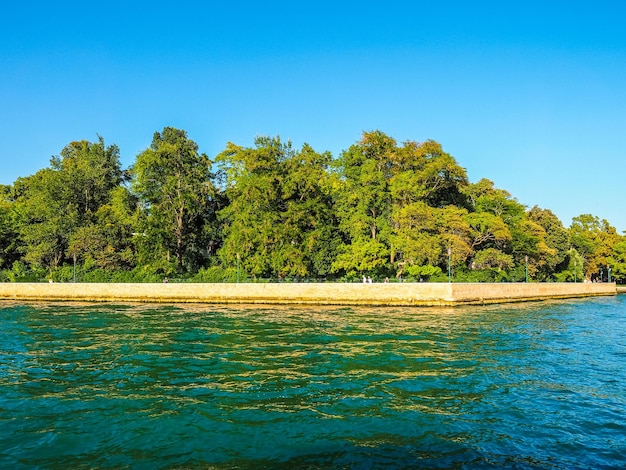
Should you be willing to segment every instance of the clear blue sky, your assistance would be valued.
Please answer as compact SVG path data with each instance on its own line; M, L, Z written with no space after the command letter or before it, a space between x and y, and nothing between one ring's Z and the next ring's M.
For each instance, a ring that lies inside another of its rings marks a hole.
M277 135L299 146L306 141L319 151L330 150L335 156L358 140L363 130L382 130L399 141L435 139L467 170L470 181L489 178L530 208L535 205L553 210L567 227L578 214L590 213L606 219L620 231L626 230L622 166L626 160L626 2L616 1L398 1L171 2L151 1L34 2L26 0L3 5L0 21L0 184L8 184L49 165L49 158L73 140L96 140L98 135L119 146L124 167L132 164L136 155L150 144L153 132L170 125L184 130L212 158L230 142L250 147L256 135Z

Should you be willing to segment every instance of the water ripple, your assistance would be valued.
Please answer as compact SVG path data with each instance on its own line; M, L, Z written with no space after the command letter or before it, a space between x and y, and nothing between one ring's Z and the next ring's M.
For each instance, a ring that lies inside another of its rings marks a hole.
M43 304L32 305L4 304L0 309L0 468L437 468L620 468L626 466L626 373L622 363L626 354L626 298L615 298L456 309L306 308Z

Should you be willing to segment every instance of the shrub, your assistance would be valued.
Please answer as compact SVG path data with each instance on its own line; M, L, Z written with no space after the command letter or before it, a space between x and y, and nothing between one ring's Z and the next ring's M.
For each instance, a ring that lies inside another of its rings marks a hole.
M201 269L191 278L191 282L212 283L233 282L237 282L237 268L223 268L219 266L213 266ZM245 282L247 279L246 273L240 272L239 279L240 282Z

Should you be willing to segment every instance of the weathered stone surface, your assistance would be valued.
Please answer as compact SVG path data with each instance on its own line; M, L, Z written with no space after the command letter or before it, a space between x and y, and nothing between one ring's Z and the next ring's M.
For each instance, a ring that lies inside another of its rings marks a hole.
M218 284L169 283L159 284L68 283L0 283L0 300L39 301L149 302L172 303L239 303L334 305L433 306L480 304L610 295L617 295L616 284L610 283L375 283L371 284L353 283L264 283Z

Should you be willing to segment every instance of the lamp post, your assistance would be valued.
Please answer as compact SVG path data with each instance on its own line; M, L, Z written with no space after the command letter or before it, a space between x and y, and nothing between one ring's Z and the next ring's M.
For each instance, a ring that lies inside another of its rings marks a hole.
M451 281L451 247L448 247L448 278L449 284Z
M607 264L608 281L610 284L611 282L611 269L609 265Z
M577 261L578 260L574 259L574 281L576 284L577 280Z
M525 258L525 282L528 283L528 255L526 255Z
M603 282L603 270L601 266L600 268L600 273L599 282Z

